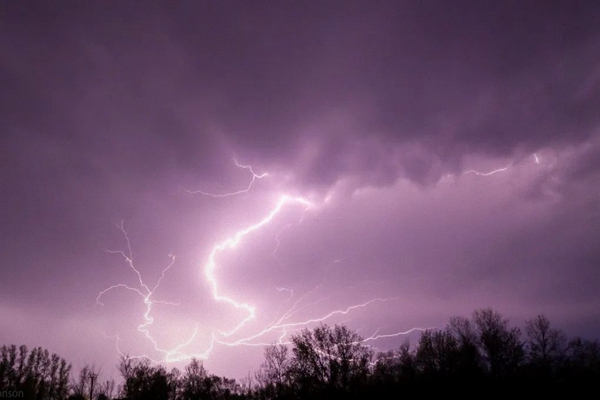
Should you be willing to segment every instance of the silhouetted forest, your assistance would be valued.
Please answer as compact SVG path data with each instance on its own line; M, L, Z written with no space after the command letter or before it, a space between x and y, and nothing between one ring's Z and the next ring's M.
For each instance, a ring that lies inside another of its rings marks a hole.
M313 329L305 329L292 336L292 345L274 345L266 347L263 362L255 373L240 381L210 374L199 361L194 359L181 371L175 368L168 371L163 365L151 365L150 360L122 357L117 367L123 379L118 386L113 380L102 380L100 371L95 366L86 366L76 374L72 374L71 367L64 359L39 347L30 351L24 346L4 346L0 348L0 396L5 398L93 400L122 399L143 400L242 399L382 399L442 393L476 397L518 394L525 390L536 395L592 390L596 390L600 381L600 346L598 342L575 338L568 339L561 331L553 328L546 316L540 315L526 322L523 330L509 325L509 321L492 308L475 310L471 318L453 317L445 328L424 330L413 347L406 340L395 350L377 353L355 332L343 325L321 325Z

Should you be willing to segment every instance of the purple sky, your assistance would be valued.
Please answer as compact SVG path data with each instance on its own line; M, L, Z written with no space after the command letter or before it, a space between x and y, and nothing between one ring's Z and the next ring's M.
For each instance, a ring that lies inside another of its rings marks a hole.
M600 4L587 1L279 1L85 2L2 2L0 13L0 344L40 345L67 358L77 368L85 362L98 364L110 375L118 359L117 340L121 351L158 359L207 354L205 365L211 372L239 378L259 367L263 349L247 344L272 343L333 312L374 301L324 320L330 324L343 322L364 336L393 334L417 327L443 327L452 315L469 315L476 308L492 306L517 325L541 312L572 336L600 337ZM267 217L285 194L311 203L289 202L265 225L243 237L237 247L216 253L214 274L219 302L206 273L214 246ZM129 237L134 266L151 291L174 254L175 261L148 300L152 308L146 337L137 327L145 322L144 288L120 251L127 255ZM401 344L402 335L368 342L382 350ZM118 284L126 285L107 291L96 304L99 292ZM221 198L193 191L216 194L241 193ZM233 302L253 307L253 314Z

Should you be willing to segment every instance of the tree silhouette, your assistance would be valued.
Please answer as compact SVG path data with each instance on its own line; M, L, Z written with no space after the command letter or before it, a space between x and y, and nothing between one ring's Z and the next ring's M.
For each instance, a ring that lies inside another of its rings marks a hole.
M447 328L443 330L426 330L421 334L416 355L416 362L423 374L430 376L446 376L450 375L455 371L458 358L459 348L458 342L449 329Z
M16 391L22 391L26 398L37 399L64 400L67 396L69 388L68 383L71 366L63 359L55 354L51 354L46 350L36 346L30 353L25 345L18 347L13 346L1 346L0 351L0 387Z
M479 341L475 326L469 319L462 317L452 317L450 320L449 329L457 340L459 349L458 349L456 369L457 374L467 379L473 379L481 376L483 363L481 355L478 348Z
M540 369L549 374L551 369L563 357L566 351L566 337L561 331L551 328L550 322L546 316L539 315L534 318L527 321L525 330L527 335L528 358L530 362Z
M414 386L417 373L417 366L416 357L410 346L409 341L405 340L398 349L388 351L379 353L373 366L371 378L369 386L369 392L374 394L373 398L396 398L402 395L406 395L408 390Z
M123 387L122 394L126 399L135 400L163 400L168 399L171 391L170 382L166 369L160 365L152 367L148 359L134 359L126 356L122 356L118 369L125 381Z
M186 366L185 371L180 383L181 390L180 399L190 400L199 398L207 392L206 383L208 376L206 371L202 364L197 359L192 359L192 361Z
M259 384L260 389L266 398L281 398L285 397L286 389L290 387L291 379L290 369L291 363L288 357L288 347L284 345L272 345L266 347L264 353L265 359L255 377Z
M196 359L192 359L192 361L186 366L185 371L178 383L180 389L177 398L183 400L206 399L218 399L229 398L236 389L235 381L230 379L223 378L213 375L209 375L201 362Z
M314 394L333 393L349 393L355 391L361 384L367 380L369 372L369 366L374 352L362 343L363 339L356 333L341 325L335 325L333 329L327 325L322 325L312 330L304 329L301 333L292 337L294 356L291 362L290 370L295 383L302 391L317 392Z
M490 308L485 308L474 311L473 318L478 334L478 342L492 377L499 377L509 375L514 373L523 360L524 356L524 352L522 344L520 341L520 330L517 328L509 328L507 319L503 318L498 312Z
M95 399L95 395L97 395L100 388L99 376L101 372L93 365L86 365L80 370L78 380L72 382L71 389L72 394L69 399L78 398L86 398L91 400Z
M581 387L597 388L597 384L600 380L600 344L597 340L591 341L576 337L569 341L567 349L567 358L562 375L569 382L576 384Z

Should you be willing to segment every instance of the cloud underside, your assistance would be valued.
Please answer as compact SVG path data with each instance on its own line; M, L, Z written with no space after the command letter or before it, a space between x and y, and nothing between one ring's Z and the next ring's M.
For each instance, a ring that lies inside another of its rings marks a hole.
M2 115L12 132L22 137L19 144L44 161L72 168L81 163L92 169L89 158L102 165L106 160L135 174L148 169L207 172L235 155L254 165L288 172L299 186L326 187L349 175L374 185L387 185L402 176L422 184L436 183L446 172L461 172L465 155L476 154L497 157L525 157L541 148L580 145L598 133L600 100L600 32L595 23L598 8L579 3L547 5L542 11L533 5L468 3L443 5L382 2L373 6L351 2L340 8L328 5L289 4L251 7L228 4L208 9L203 5L180 5L134 10L132 6L80 5L71 13L60 13L51 6L40 7L25 16L16 6L7 13L14 18L0 35L3 53L3 103L10 105ZM42 132L52 132L53 138L40 149L36 148ZM45 19L45 13L56 14L56 20Z

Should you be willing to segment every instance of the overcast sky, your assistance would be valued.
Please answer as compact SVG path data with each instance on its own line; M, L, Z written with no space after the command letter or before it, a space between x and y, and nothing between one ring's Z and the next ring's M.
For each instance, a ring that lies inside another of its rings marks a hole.
M0 10L0 343L46 347L79 367L87 361L112 372L120 352L148 356L158 361L203 357L210 372L239 378L258 368L263 352L259 344L288 340L297 330L323 322L344 323L364 336L397 334L415 327L443 327L452 315L468 316L475 308L494 307L517 325L541 312L570 335L600 337L600 3L587 1L278 1L2 2ZM395 348L405 339L400 335L367 342L379 349ZM214 249L229 239L240 241L234 248Z

